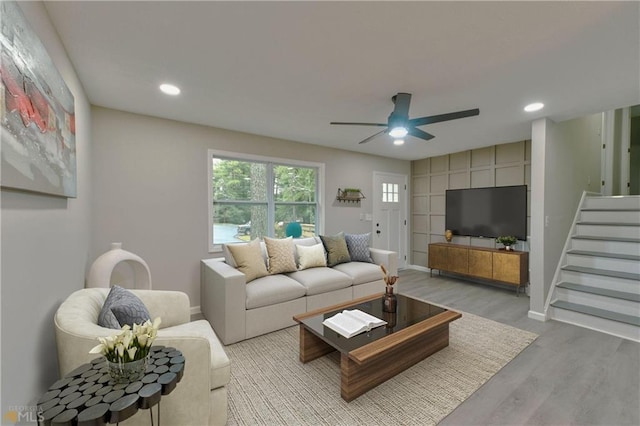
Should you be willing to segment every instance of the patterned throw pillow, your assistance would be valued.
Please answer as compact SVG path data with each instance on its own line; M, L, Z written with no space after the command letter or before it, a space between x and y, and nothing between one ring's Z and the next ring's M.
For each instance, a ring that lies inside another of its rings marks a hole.
M320 236L327 253L327 266L332 267L338 264L349 262L351 261L343 232L341 232L333 236Z
M364 262L373 263L370 253L369 245L370 237L370 232L365 234L345 234L345 238L349 253L352 261Z
M302 270L315 267L324 267L327 265L326 261L325 252L323 244L316 244L311 246L296 245L299 262L299 270Z
M283 239L275 239L267 237L263 237L266 245L269 261L269 265L268 272L271 274L277 274L289 272L293 272L297 270L294 254L294 247L293 240L291 237Z
M150 319L150 315L147 309L141 300L134 294L128 290L116 285L112 287L104 303L98 318L98 325L108 328L119 329L126 324L132 326L134 323L141 324Z
M246 284L258 278L268 275L268 274L261 250L260 240L257 238L250 242L251 243L234 245L231 244L227 246L233 257L237 269L246 275Z

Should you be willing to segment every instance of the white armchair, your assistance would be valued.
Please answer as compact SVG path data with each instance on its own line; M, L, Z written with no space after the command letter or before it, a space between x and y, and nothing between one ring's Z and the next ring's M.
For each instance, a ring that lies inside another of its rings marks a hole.
M146 306L152 318L161 317L162 321L155 344L174 347L181 351L186 359L184 376L172 393L161 398L161 417L163 425L224 425L227 419L227 385L230 378L230 362L220 342L206 320L190 322L190 306L188 296L184 293L175 291L131 290ZM59 307L55 316L55 329L58 355L59 371L61 377L94 358L96 354L89 354L89 350L98 344L96 338L114 334L118 331L97 325L98 316L110 288L85 288L72 293ZM149 419L147 410L141 410L127 421L127 425L148 425Z

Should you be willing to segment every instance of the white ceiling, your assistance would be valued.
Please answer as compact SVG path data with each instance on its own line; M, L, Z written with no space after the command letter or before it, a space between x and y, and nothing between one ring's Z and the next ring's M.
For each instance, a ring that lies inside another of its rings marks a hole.
M45 4L93 105L251 133L403 159L414 159L530 138L531 121L544 116L560 121L619 107L640 104L640 2L159 2L85 2L46 2ZM398 92L412 92L410 118L479 107L480 116L421 127L437 137L428 142L409 137L403 147L394 147L389 136L383 134L365 145L357 143L380 129L373 127L330 126L330 121L385 122L393 107L390 97ZM161 82L171 82L182 88L180 97L168 97L157 90ZM525 113L522 108L534 100L547 104L542 112Z

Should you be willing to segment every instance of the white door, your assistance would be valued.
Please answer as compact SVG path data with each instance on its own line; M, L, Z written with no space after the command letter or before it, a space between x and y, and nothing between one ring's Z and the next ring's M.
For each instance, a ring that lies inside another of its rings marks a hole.
M406 267L407 216L407 176L403 175L374 172L373 193L373 247L398 252L398 268Z

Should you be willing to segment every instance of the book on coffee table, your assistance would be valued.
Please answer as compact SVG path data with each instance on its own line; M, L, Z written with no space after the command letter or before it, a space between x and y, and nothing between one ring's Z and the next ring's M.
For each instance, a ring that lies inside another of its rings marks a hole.
M345 337L348 338L366 331L368 331L379 326L387 324L387 322L369 314L357 309L352 310L344 310L323 321L323 325L328 327Z

